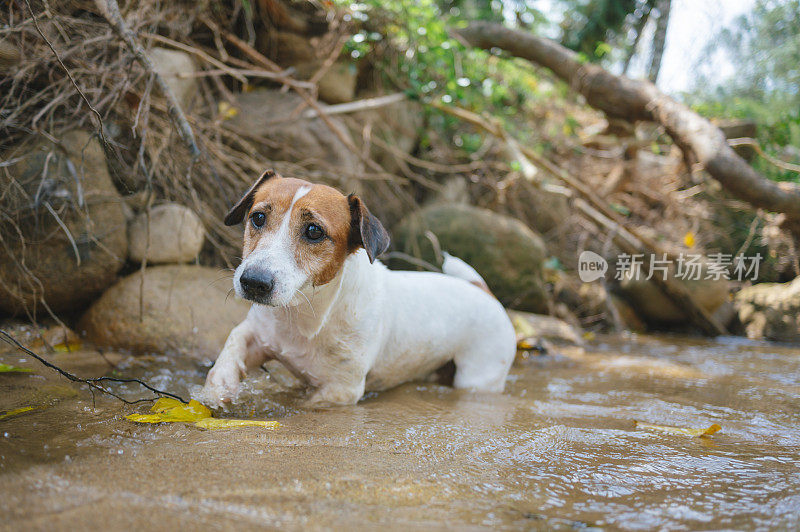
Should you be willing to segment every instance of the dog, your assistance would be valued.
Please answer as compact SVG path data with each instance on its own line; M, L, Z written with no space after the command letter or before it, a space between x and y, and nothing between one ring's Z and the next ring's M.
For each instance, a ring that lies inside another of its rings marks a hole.
M345 196L334 188L293 178L284 178L267 170L228 213L223 221L229 226L245 221L243 259L235 271L233 283L236 294L253 303L246 319L232 330L201 391L202 401L216 408L236 399L241 381L247 372L275 358L314 389L305 403L310 408L357 404L366 391L383 391L405 382L425 378L450 361L455 362L454 388L501 393L516 352L515 331L503 307L490 293L476 271L458 258L448 256L443 269L455 275L428 272L392 271L375 259L389 247L389 234L357 195Z

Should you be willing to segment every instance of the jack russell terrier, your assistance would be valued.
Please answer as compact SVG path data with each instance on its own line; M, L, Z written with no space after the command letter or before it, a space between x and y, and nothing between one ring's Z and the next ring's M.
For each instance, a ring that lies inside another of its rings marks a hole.
M451 360L456 366L453 387L501 393L516 351L515 331L501 304L487 290L482 279L467 263L448 256L443 273L392 271L375 259L389 246L389 234L356 195L345 196L333 188L293 178L283 178L267 170L229 212L224 221L229 227L245 220L243 260L234 273L235 294L254 303L245 320L231 332L207 379L200 396L205 403L215 407L236 399L241 378L270 359L276 359L315 389L306 404L313 407L356 404L366 391L382 391L410 380L423 379Z

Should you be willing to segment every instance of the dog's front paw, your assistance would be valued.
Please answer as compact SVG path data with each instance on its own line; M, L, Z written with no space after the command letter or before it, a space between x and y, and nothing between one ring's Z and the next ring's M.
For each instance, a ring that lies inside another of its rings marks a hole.
M234 368L219 367L215 366L210 370L203 388L200 395L201 402L207 406L214 408L224 407L224 405L233 401L237 398L240 387L240 379L238 370Z

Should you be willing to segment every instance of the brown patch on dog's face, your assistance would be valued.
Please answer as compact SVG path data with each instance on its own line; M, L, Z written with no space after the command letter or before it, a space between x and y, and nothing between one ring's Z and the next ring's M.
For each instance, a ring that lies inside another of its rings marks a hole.
M335 189L322 185L315 185L308 193L296 202L292 215L293 236L295 240L295 255L299 266L305 270L314 286L319 286L332 281L342 267L350 251L348 244L350 228L350 213L347 198ZM321 229L323 237L319 238L309 238L317 236L317 229Z

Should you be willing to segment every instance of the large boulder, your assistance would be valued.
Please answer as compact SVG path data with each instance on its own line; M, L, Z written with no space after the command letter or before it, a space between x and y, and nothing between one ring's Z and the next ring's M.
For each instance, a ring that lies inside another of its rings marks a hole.
M128 226L129 244L129 256L131 260L141 263L146 257L149 264L177 263L192 262L200 253L205 237L205 232L202 222L191 209L176 203L166 203L153 207L147 212L140 213Z
M358 72L356 67L353 63L346 61L337 61L327 69L319 79L317 83L318 96L323 101L330 104L338 104L352 101L355 95ZM323 66L323 61L309 61L294 65L298 79L307 80L312 78Z
M789 283L767 283L757 284L742 290L735 296L735 306L737 310L739 320L743 326L749 338L758 339L764 338L777 341L800 342L800 276Z
M296 116L298 108L306 109L303 98L292 92L284 93L274 90L261 89L238 94L234 103L237 113L228 122L233 128L270 139L275 144L261 155L274 160L304 162L314 162L316 166L338 169L341 174L335 175L339 181L331 184L337 185L347 192L351 185L350 180L364 169L359 157L348 148L323 120L317 117L309 119ZM332 116L332 122L342 135L347 136L348 132L342 123Z
M669 326L684 324L690 322L690 317L687 311L675 305L669 297L652 281L647 280L645 275L640 268L635 268L624 275L618 288L621 294L640 314L644 320L653 325L665 325ZM677 279L671 271L668 275L676 282L682 283L691 294L696 302L709 313L712 314L729 299L730 289L730 283L725 277L706 279L708 272L707 266L702 266L696 279ZM663 275L657 271L654 275Z
M15 314L26 312L42 314L45 310L39 300L43 297L50 309L57 312L79 309L98 296L113 282L127 255L126 219L121 205L122 201L110 178L104 152L97 138L87 132L76 130L63 134L57 145L43 139L21 146L5 156L2 160L19 160L7 169L11 179L4 179L0 185L0 205L8 221L0 222L5 247L0 254L0 312Z
M11 43L10 41L0 40L0 72L7 72L11 70L19 64L21 60L21 54L19 48Z
M97 345L139 353L172 353L203 359L215 359L232 328L245 318L250 305L229 295L231 284L230 278L217 268L182 265L169 265L145 269L143 283L141 271L126 277L110 288L82 317L78 329L91 341ZM143 310L140 316L140 301Z
M548 298L543 286L542 265L547 253L542 239L519 220L487 210L467 205L451 204L433 204L405 218L394 231L394 248L432 263L436 262L435 252L426 232L430 231L437 237L442 249L464 260L481 274L494 294L505 306L537 313L548 313Z
M507 312L517 334L518 347L522 340L531 345L535 345L542 340L550 341L555 343L573 345L582 345L583 341L579 329L556 317L512 310Z
M175 96L184 111L189 108L198 88L197 79L191 75L197 71L197 67L192 58L188 53L176 50L156 47L149 50L148 54L156 70L162 77Z

